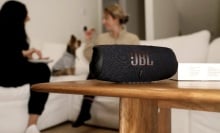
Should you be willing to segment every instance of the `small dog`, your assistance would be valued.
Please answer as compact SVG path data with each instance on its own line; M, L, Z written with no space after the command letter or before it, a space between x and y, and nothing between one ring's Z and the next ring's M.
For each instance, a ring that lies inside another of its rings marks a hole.
M74 75L75 73L75 65L76 53L77 47L78 49L81 45L81 41L77 39L74 35L71 35L71 37L69 43L68 43L66 51L65 51L60 59L56 62L52 68L52 74L53 76L70 75Z

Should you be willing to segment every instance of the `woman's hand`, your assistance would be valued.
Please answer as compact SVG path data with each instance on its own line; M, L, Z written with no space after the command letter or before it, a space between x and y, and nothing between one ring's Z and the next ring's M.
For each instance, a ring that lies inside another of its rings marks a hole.
M91 42L93 38L95 31L95 29L93 27L92 29L86 30L85 33L85 38L87 43Z
M30 49L26 50L23 50L22 52L23 56L28 58L29 59L33 59L33 54L36 54L38 57L38 59L42 59L43 58L42 55L41 51L37 49L33 48Z

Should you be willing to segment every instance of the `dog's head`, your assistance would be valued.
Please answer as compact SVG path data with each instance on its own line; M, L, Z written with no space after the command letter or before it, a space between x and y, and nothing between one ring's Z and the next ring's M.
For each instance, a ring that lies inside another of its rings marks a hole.
M67 52L68 52L74 55L75 57L76 49L79 48L81 45L81 41L80 40L76 40L78 39L73 35L71 35L70 40L67 46Z

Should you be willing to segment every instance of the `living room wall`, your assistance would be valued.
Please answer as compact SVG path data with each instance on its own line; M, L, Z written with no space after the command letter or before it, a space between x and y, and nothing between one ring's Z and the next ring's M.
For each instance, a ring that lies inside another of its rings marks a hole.
M69 39L71 34L76 35L79 39L83 39L83 26L86 25L90 27L98 28L98 13L97 15L98 9L98 1L94 0L39 0L18 0L26 4L27 8L28 8L29 14L31 21L27 23L27 31L30 38L31 44L36 46L46 42L67 43ZM1 5L7 0L0 0L0 5Z
M176 1L179 12L180 18L180 24L181 34L186 34L196 32L196 31L204 29L208 29L212 34L212 38L216 38L216 37L220 36L220 0L174 0Z
M146 22L145 20L146 34L146 38L147 40L151 40L165 38L179 35L179 20L178 11L174 0L145 0L145 16Z

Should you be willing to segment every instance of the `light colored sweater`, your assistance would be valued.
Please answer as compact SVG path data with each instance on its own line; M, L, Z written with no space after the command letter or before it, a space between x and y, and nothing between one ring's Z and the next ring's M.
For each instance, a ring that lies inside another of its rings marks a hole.
M90 62L92 55L92 48L96 45L115 45L120 44L124 45L122 44L131 45L138 45L140 44L138 36L132 33L125 31L127 30L122 30L120 33L118 38L113 38L109 32L104 33L99 35L94 43L91 43L87 44L87 45L84 51L84 55L89 62Z

